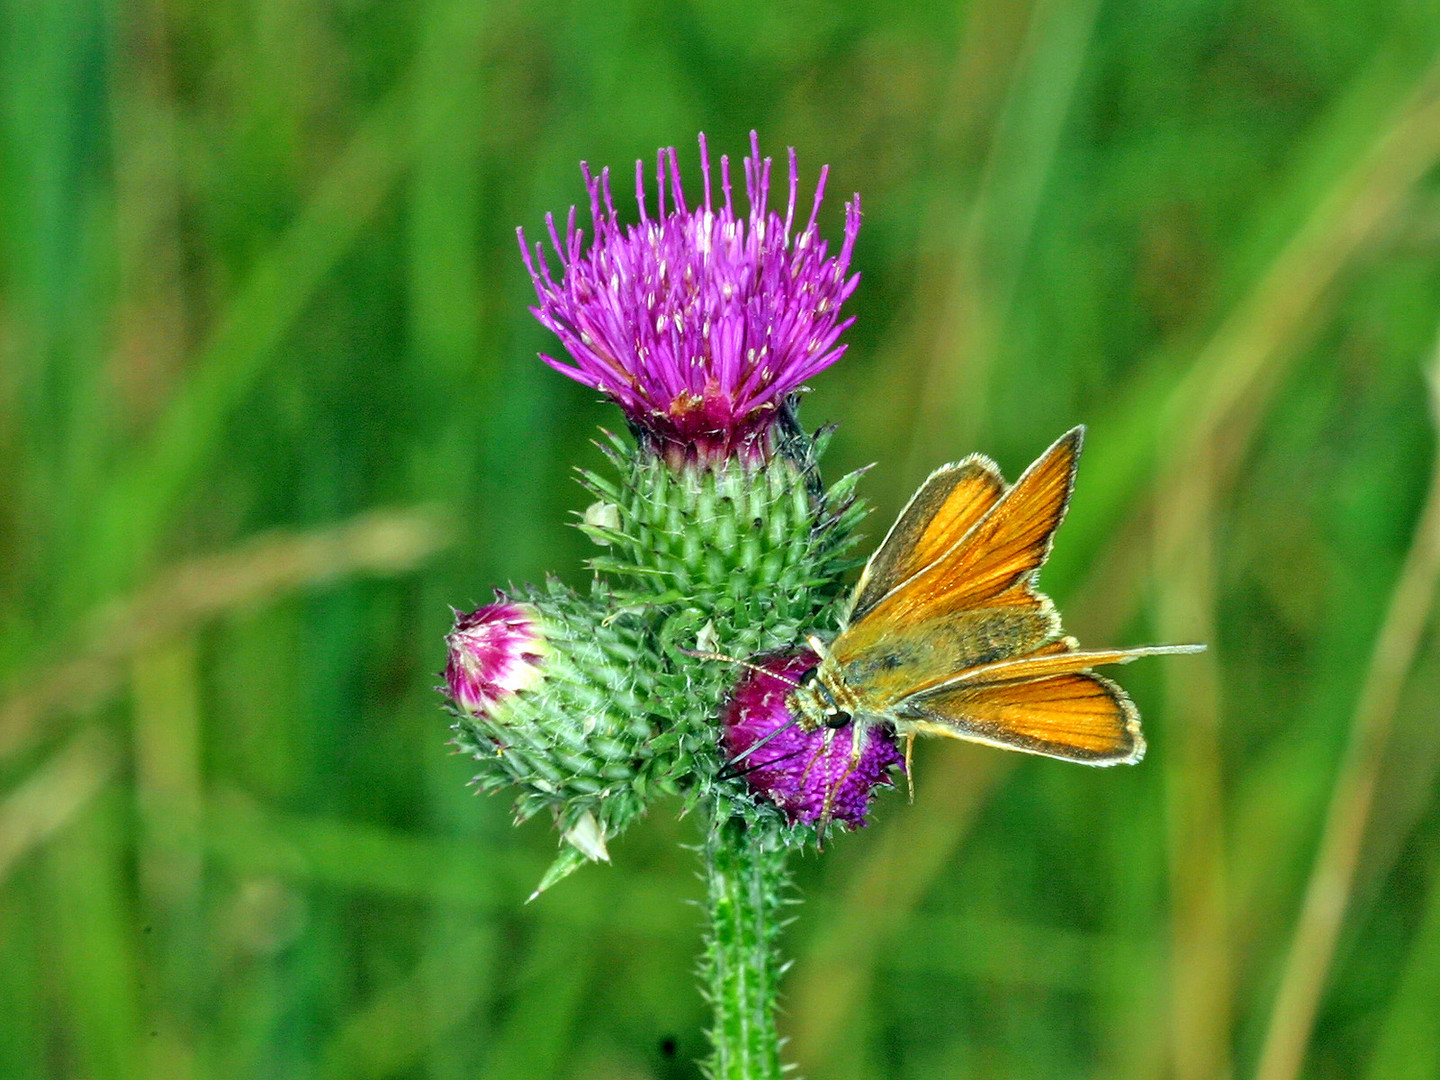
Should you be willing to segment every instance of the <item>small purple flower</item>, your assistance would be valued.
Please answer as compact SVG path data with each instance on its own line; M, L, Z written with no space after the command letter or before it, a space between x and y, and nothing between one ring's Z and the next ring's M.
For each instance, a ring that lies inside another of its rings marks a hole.
M446 637L447 659L445 671L446 691L459 709L474 715L486 714L497 701L531 687L538 681L547 646L540 632L536 613L529 606L503 602L484 606L470 613L456 612L454 626Z
M765 460L773 449L772 429L789 394L844 354L838 338L854 319L840 320L840 307L858 284L858 275L846 276L860 221L859 195L847 203L844 239L839 255L830 257L815 225L829 167L822 168L809 221L794 233L798 178L794 150L790 150L788 199L784 216L768 209L772 162L759 156L758 137L751 132L751 155L743 160L749 215L738 219L732 203L729 159L719 159L723 206L712 205L708 152L703 134L699 140L705 197L693 210L684 201L674 147L658 153L656 217L647 213L642 163L635 163L640 224L621 227L613 205L607 168L596 179L582 162L594 230L587 250L572 206L563 245L551 214L545 220L563 275L556 282L539 243L532 257L522 228L520 246L539 297L536 318L559 336L574 365L541 355L556 370L611 397L672 463L687 460L716 461L731 456Z
M796 681L818 664L818 657L808 649L797 653L773 656L757 661L758 670L747 670L733 694L725 713L724 747L732 760L750 751L739 767L753 792L779 805L793 825L819 822L829 795L832 819L854 828L864 826L871 793L879 784L891 785L890 768L903 765L903 757L886 727L870 726L864 735L859 762L851 768L854 726L803 731L786 701ZM764 745L751 749L764 738Z

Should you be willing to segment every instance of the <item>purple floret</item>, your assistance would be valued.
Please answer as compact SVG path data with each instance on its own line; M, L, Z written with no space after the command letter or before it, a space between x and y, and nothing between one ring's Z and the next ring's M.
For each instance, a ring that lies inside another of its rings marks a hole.
M784 217L768 208L772 160L760 158L757 135L751 134L751 154L743 160L749 215L738 219L732 205L729 158L719 159L723 206L713 206L708 153L703 134L699 140L704 187L703 202L691 210L685 202L674 148L658 153L656 217L647 212L642 163L635 163L639 225L621 226L613 205L607 168L596 179L582 163L594 230L587 250L572 206L562 242L551 214L545 218L562 277L555 281L540 243L531 251L522 228L519 242L540 301L533 314L559 337L574 364L541 355L558 371L615 399L635 425L655 439L668 458L714 460L730 456L767 457L772 449L771 428L786 397L845 353L838 339L853 320L840 318L840 307L858 284L858 275L846 276L860 221L859 195L846 204L845 237L839 254L831 258L815 224L829 168L822 168L809 220L794 233L798 178L794 150L789 154L789 189Z
M816 824L823 814L827 794L831 794L831 818L853 828L863 826L874 787L893 784L889 770L903 764L903 757L887 727L871 724L865 729L859 762L851 768L854 724L834 729L802 730L786 701L796 682L818 664L818 657L808 649L801 652L762 659L742 677L726 709L724 746L732 761L763 739L769 739L736 765L755 794L773 802L784 811L792 824Z
M445 671L446 691L459 709L474 715L486 714L498 700L528 688L538 681L547 646L541 634L535 612L527 606L510 603L495 603L468 613L457 611L451 632L446 636L447 660Z

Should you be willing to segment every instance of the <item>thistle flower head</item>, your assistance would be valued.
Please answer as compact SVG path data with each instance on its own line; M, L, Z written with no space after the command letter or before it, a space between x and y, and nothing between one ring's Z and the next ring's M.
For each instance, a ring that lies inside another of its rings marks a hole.
M887 728L871 725L863 731L859 760L852 766L854 724L834 729L803 730L786 702L795 682L817 665L819 658L809 650L762 659L742 677L726 707L724 745L731 760L747 754L740 767L752 792L776 804L793 824L814 824L821 819L829 798L831 819L854 828L864 826L872 789L882 784L891 785L890 770L904 760Z
M547 649L535 612L526 605L500 602L467 613L456 611L453 629L446 637L447 661L445 669L446 690L458 709L474 715L484 715L501 699L531 687L540 678L540 667Z
M729 159L720 157L721 205L714 204L706 139L699 139L704 199L692 209L684 197L674 148L657 154L655 217L647 211L643 164L635 163L639 225L621 226L613 204L608 169L595 178L582 163L593 223L588 249L572 206L562 241L552 216L545 218L561 274L557 281L539 243L533 255L521 229L520 246L540 300L532 313L558 336L574 363L541 357L558 371L611 397L669 462L767 459L775 446L774 424L783 417L787 396L844 354L838 339L853 320L840 318L840 307L857 285L858 275L846 276L860 221L859 195L847 203L843 245L831 256L815 225L829 167L822 169L808 221L797 232L798 175L794 150L790 151L788 195L784 215L769 208L772 160L761 158L755 133L743 167L749 214L738 218L732 199Z
M447 642L446 692L452 700L454 747L475 759L474 785L484 792L512 788L516 822L544 813L551 816L563 840L560 856L540 884L543 890L585 862L608 859L607 843L643 812L658 792L675 790L669 776L672 763L649 749L657 731L650 699L656 675L645 665L648 626L632 612L616 611L613 598L597 580L588 595L578 594L553 580L539 588L525 587L476 612L458 613Z

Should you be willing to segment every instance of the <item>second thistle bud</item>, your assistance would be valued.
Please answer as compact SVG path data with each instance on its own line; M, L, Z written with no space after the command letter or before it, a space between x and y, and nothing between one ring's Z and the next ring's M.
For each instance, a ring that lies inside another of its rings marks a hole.
M891 786L891 769L904 761L889 730L877 725L860 730L857 758L853 723L837 728L804 729L789 704L789 695L796 682L817 665L819 657L807 651L763 658L739 681L724 713L724 745L736 774L743 776L751 793L778 806L791 824L814 825L828 812L831 819L854 828L865 825L872 792L880 785Z
M447 660L445 671L446 689L451 699L460 710L473 715L483 715L504 698L529 688L539 680L547 645L540 632L538 611L526 605L497 602L468 613L456 612L454 628L446 638Z
M515 810L518 821L548 810L566 844L560 860L541 886L547 886L585 860L608 858L606 843L646 808L652 790L665 779L648 745L653 734L650 678L641 657L646 651L645 630L636 616L610 613L555 584L544 590L458 615L447 637L446 691L454 706L456 746L474 756L480 767L474 781L483 790L518 787Z

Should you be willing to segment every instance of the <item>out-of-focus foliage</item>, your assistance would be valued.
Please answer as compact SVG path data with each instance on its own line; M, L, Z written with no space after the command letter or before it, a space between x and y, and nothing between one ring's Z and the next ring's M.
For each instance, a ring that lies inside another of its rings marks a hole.
M851 354L815 382L803 418L841 425L825 467L832 478L867 461L876 535L929 468L979 448L1014 472L1073 422L1091 425L1075 504L1043 583L1086 643L1208 639L1211 652L1125 668L1152 746L1139 768L1099 771L951 745L920 749L915 805L884 799L877 824L803 864L786 1019L792 1058L812 1077L1253 1077L1323 1077L1434 1077L1440 1059L1440 810L1435 803L1440 653L1426 629L1435 581L1422 551L1406 565L1436 452L1424 378L1440 324L1440 9L1425 0L976 0L966 5L237 0L5 0L0 15L0 1076L15 1077L692 1077L705 1010L691 983L699 933L691 823L655 813L593 867L522 908L555 843L545 822L510 828L507 799L471 797L434 691L451 604L485 603L495 582L585 578L574 467L605 468L591 440L619 414L534 359L553 344L534 320L513 230L583 199L578 160L618 172L672 143L693 178L696 131L738 160L752 126L777 159L794 144L805 177L831 163L827 232L838 237L840 196L864 195ZM1336 934L1300 913L1317 864L1346 901Z

